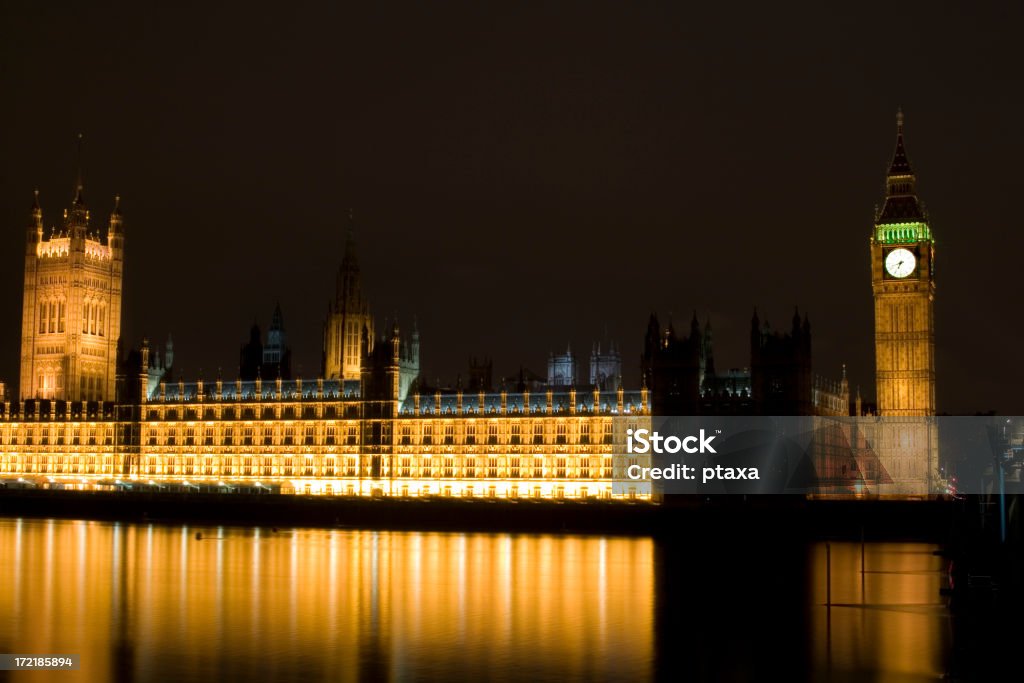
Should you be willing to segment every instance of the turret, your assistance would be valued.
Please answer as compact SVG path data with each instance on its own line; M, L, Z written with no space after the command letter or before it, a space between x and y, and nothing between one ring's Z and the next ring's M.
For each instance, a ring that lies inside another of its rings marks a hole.
M392 327L390 339L391 355L392 362L397 365L400 361L401 357L401 341L399 325L396 320Z
M144 338L142 343L140 372L138 378L140 394L139 398L141 403L146 403L148 396L149 380L148 375L150 359L150 351L148 338Z
M710 317L708 317L706 321L703 338L704 373L705 377L714 377L715 375L712 328Z
M84 185L82 177L82 134L78 135L78 166L71 208L65 212L65 223L64 227L69 237L76 239L84 238L88 230L89 214L84 197Z
M420 360L420 337L418 329L418 325L415 316L413 322L413 329L411 334L410 347L410 361L418 367Z
M34 257L37 249L36 245L43 240L43 219L42 210L39 201L39 192L37 188L34 193L33 205L31 211L31 220L27 230L27 253L30 257Z
M173 367L174 361L174 356L173 341L171 336L169 333L165 348L165 353L164 360L166 369L169 370Z
M109 220L107 236L107 240L115 259L123 259L124 239L123 219L120 208L120 195L115 195L114 206Z

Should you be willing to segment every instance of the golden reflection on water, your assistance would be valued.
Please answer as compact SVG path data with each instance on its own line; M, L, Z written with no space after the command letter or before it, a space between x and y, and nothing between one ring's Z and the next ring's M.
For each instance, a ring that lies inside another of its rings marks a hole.
M815 544L811 554L811 588L814 667L816 671L859 677L884 672L887 680L934 680L942 677L951 642L951 627L948 611L939 591L945 584L944 561L932 553L938 546L920 543L872 543L864 545L863 562L860 543L832 543L831 548L831 609L828 605L827 549L825 543Z
M654 545L651 539L317 530L280 530L121 524L74 521L0 519L0 653L70 653L82 655L81 671L17 673L17 681L189 680L322 680L493 678L535 679L652 678L654 650Z

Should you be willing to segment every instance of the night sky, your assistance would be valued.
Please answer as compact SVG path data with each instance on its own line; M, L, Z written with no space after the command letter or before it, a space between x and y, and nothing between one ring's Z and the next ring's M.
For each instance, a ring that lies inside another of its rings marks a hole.
M73 194L76 134L84 133L84 192L94 220L104 226L116 193L121 194L126 227L125 342L174 337L177 368L187 377L237 374L238 351L254 318L266 328L276 300L282 305L296 372L311 377L320 371L321 326L343 250L347 209L354 209L365 289L380 325L385 317L420 321L425 375L453 379L472 355L494 357L496 378L526 366L543 373L549 350L580 349L608 335L623 349L627 384L635 387L646 319L653 310L685 331L693 311L713 322L718 369L749 364L749 321L754 305L775 327L788 326L795 304L811 315L815 372L838 378L843 362L868 401L874 398L872 311L868 238L894 144L897 106L906 113L906 144L937 239L937 319L939 411L1024 413L1020 310L1022 102L1019 38L1024 12L1020 3L862 3L842 9L822 3L664 3L421 3L280 3L274 7L137 3L78 3L59 11L50 3L5 1L0 10L0 140L0 287L0 378L17 385L24 241L34 187L40 189L46 227L57 225Z

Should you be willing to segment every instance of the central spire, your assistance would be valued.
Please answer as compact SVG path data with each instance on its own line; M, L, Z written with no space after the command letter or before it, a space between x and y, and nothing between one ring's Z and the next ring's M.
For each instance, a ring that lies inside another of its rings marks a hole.
M365 304L362 300L359 263L356 246L353 213L351 207L346 214L346 235L344 251L337 278L336 295L336 304L337 310L361 310Z

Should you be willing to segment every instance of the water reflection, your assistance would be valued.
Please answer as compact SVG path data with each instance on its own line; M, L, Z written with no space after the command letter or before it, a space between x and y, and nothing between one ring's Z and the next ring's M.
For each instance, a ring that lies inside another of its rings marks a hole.
M9 560L0 564L0 582L9 589L0 593L0 652L72 652L82 655L83 671L59 673L61 680L322 680L494 678L557 680L609 677L642 680L653 676L654 551L651 539L410 533L174 527L69 521L0 520L0 544ZM17 674L19 680L49 680L54 673Z
M933 680L941 678L948 665L948 654L951 644L951 620L940 593L945 577L942 560L933 554L934 546L923 544L868 544L863 548L857 543L830 543L831 564L831 607L827 604L829 592L825 567L828 553L823 542L815 546L811 555L812 573L813 631L827 636L816 640L813 654L815 669L849 675L852 679L870 672L885 671L891 680Z
M721 543L594 537L249 529L0 519L0 583L0 652L81 654L83 670L59 673L61 681L527 679L539 680L648 679L680 676L694 679L749 680L770 674L789 680L934 680L948 667L949 619L938 595L943 576L932 546L920 544L867 544L862 558L860 544L831 543L831 606L828 599L825 544ZM18 681L53 680L54 673L17 673Z

